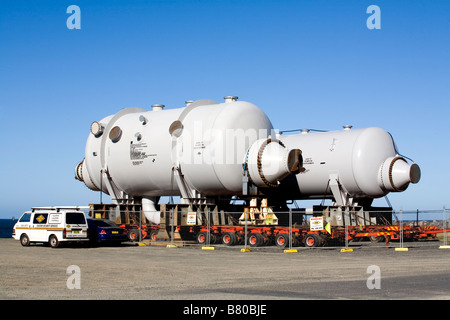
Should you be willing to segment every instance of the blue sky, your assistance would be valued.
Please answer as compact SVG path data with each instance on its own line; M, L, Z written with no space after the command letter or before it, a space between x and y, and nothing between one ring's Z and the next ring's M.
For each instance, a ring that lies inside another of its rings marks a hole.
M183 107L185 100L208 99L219 101L227 94L258 105L269 116L275 128L282 130L304 128L339 130L347 123L359 128L378 126L392 133L401 153L415 160L422 168L422 180L404 192L388 196L395 209L439 209L450 206L449 192L450 130L450 1L300 1L161 1L0 1L0 130L2 155L0 159L1 199L0 218L16 216L33 206L54 205L83 205L99 202L99 195L74 179L74 167L83 157L90 124L125 107L148 107L156 103L165 104L167 108ZM73 3L81 8L81 30L68 30L66 8ZM381 30L368 30L366 8L373 3L381 8Z

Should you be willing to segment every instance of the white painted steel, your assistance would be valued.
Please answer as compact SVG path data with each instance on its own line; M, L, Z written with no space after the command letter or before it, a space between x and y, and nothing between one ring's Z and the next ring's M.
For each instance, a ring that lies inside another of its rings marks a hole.
M143 197L141 201L142 205L142 210L146 218L152 223L159 224L160 222L160 211L157 210L155 205L156 205L159 199L156 197L153 198Z
M382 129L374 127L362 129L350 129L347 126L345 130L281 136L280 140L289 148L298 148L302 149L304 170L295 177L298 185L298 192L294 199L319 198L332 193L329 187L330 177L337 177L340 186L350 197L361 198L369 197L374 198L381 197L392 191L404 191L410 183L417 183L420 179L420 170L417 164L408 164L406 160L399 155L391 135Z
M248 150L255 141L267 139L273 132L272 124L266 115L255 105L242 101L236 101L236 97L227 97L226 102L220 104L210 100L200 100L190 103L184 108L163 110L161 106L153 106L153 112L138 108L128 108L92 124L86 146L85 159L76 169L76 178L82 181L93 190L100 190L111 195L115 191L119 193L118 198L127 195L135 197L177 196L182 194L179 185L185 183L187 192L194 196L198 193L204 196L231 195L242 193L242 166ZM274 160L275 155L274 146L267 147L262 160L267 171L272 166L266 162ZM275 183L286 175L285 169L281 169L276 172L269 172L269 179ZM283 150L276 161L287 161L287 150ZM283 163L275 163L276 167L283 168Z
M237 97L227 96L224 103L207 100L187 101L185 107L176 109L163 109L163 105L153 105L153 111L137 108L125 108L116 114L92 123L86 145L85 160L75 168L75 177L93 190L101 190L115 199L143 198L144 211L149 221L158 221L159 217L154 205L159 196L180 196L184 199L207 197L242 195L244 167L248 168L248 176L255 185L261 188L279 189L286 193L286 199L302 199L334 197L339 205L352 204L354 199L382 197L390 192L404 191L410 183L417 183L420 179L420 170L416 163L410 164L399 155L391 135L380 128L352 129L350 125L339 131L312 133L307 130L295 135L275 135L270 120L263 111L249 102L237 101ZM300 163L303 158L303 169L295 170L295 159ZM294 178L284 179L291 173L298 173ZM281 180L281 188L277 188Z

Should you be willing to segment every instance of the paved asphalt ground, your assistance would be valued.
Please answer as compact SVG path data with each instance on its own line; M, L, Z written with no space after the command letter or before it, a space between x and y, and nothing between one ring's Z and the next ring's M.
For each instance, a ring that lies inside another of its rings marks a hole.
M256 248L249 252L240 252L240 247L226 247L218 245L214 251L203 250L197 245L180 248L167 248L163 246L139 246L125 244L119 247L102 247L90 248L74 246L54 249L40 245L22 247L18 241L11 239L0 239L0 299L9 300L21 299L70 300L116 299L183 300L213 300L258 301L300 299L356 299L360 300L413 299L450 299L450 249L439 249L440 241L411 242L403 245L410 248L408 252L400 252L393 250L399 243L391 243L388 250L383 243L374 245L366 243L351 244L355 251L341 253L338 247L330 248L299 248L299 253L286 253L275 247ZM67 270L70 265L79 266L79 289L69 289L66 284L69 277ZM379 288L369 289L367 283L376 285L375 274L367 268L374 265L379 271Z

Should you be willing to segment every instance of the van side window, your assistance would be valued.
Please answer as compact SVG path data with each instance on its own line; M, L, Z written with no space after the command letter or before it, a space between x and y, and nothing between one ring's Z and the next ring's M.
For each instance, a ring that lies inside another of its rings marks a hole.
M47 223L48 213L36 213L34 217L33 222L35 224L45 224Z
M26 213L20 218L19 222L30 222L31 217L31 213Z
M69 224L86 224L84 213L80 212L67 212L66 215L66 223Z

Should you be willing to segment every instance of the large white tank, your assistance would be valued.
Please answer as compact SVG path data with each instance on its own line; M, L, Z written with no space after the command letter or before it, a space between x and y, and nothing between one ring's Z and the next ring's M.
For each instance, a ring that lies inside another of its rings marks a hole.
M277 186L280 180L298 169L300 154L299 150L289 150L275 139L270 139L273 129L270 120L259 108L252 104L230 96L225 98L225 102L220 104L210 100L200 100L188 103L186 107L166 110L160 105L154 105L152 111L136 108L126 108L116 114L92 123L86 146L85 159L76 167L76 177L93 190L100 190L111 195L114 200L141 197L149 198L155 201L154 197L175 195L187 199L225 195L234 195L243 193L243 164L252 145L258 146L258 152L251 154L248 164L251 170L250 177L260 186Z
M303 168L302 172L286 181L286 186L279 189L288 192L290 199L300 199L323 198L333 196L338 204L344 205L348 203L353 204L357 199L370 198L378 198L384 196L390 192L397 192L404 191L410 183L417 183L420 178L420 169L416 163L409 164L405 158L399 155L391 135L382 129L374 127L362 129L353 129L346 125L342 131L318 132L311 133L306 130L301 134L281 136L279 139L289 148L301 148L303 155Z
M398 152L391 135L380 128L352 129L348 127L339 131L290 135L275 135L270 121L264 112L253 104L228 96L223 104L208 100L189 101L184 108L164 110L163 105L154 105L151 111L139 108L127 108L93 123L86 145L84 160L76 168L76 178L93 190L105 192L117 203L140 202L147 218L154 223L159 223L159 214L154 205L160 196L181 196L182 203L208 203L219 197L228 199L234 196L264 194L276 200L319 199L332 198L337 205L355 205L360 201L381 197L390 192L404 191L410 183L417 183L420 178L420 168L414 163L410 164Z

